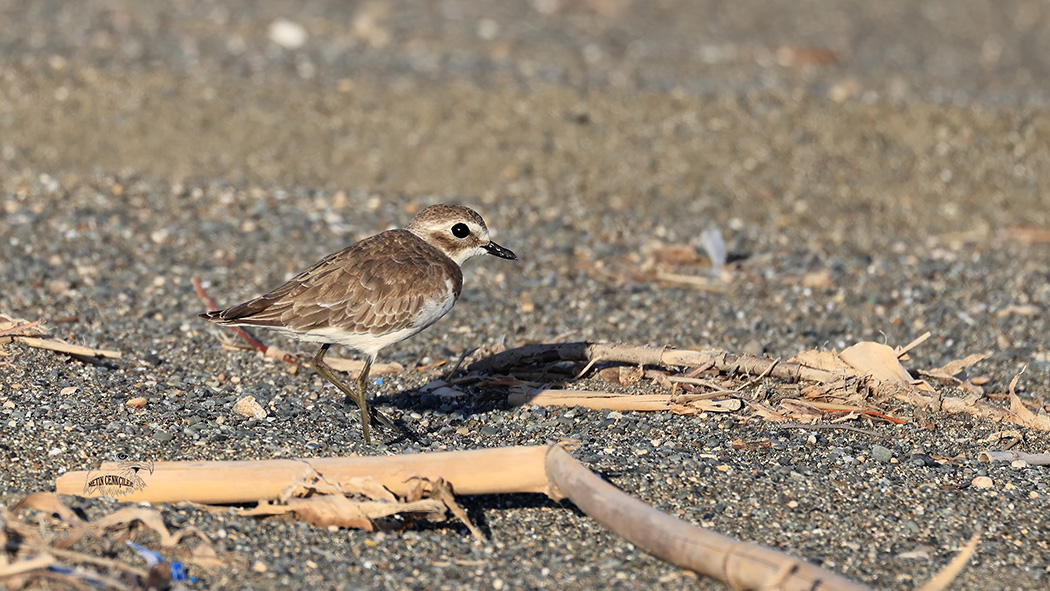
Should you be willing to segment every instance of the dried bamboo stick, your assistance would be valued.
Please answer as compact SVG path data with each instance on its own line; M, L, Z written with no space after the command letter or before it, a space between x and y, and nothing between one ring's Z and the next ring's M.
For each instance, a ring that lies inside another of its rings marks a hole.
M775 589L787 591L861 591L869 588L786 554L749 542L742 542L695 526L658 510L614 487L580 464L559 446L552 446L547 453L546 468L552 483L586 514L632 543L657 557L687 569L725 582L735 589Z
M524 446L478 450L374 457L322 458L245 461L155 462L152 473L143 468L136 473L144 485L119 497L121 501L154 503L187 501L210 504L246 503L278 498L284 489L316 474L331 483L344 482L356 477L372 477L396 495L404 497L413 489L413 479L444 480L452 486L455 493L463 495L534 492L547 494L556 499L561 497L549 487L544 468L545 446ZM118 475L123 471L122 464L106 462L99 470L69 472L59 477L56 483L56 493L86 496L102 496L113 487L89 486L90 481L100 476Z
M669 411L688 406L698 411L729 412L738 410L743 406L739 400L708 400L684 396L676 396L669 394L627 394L607 392L522 388L508 394L508 404L514 405L529 404L541 406L575 406L599 410L636 411Z

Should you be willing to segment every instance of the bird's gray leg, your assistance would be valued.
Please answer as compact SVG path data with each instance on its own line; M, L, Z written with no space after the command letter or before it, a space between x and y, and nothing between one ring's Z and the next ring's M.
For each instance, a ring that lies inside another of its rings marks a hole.
M376 358L375 356L371 356L365 360L365 364L358 378L357 385L361 398L364 399L365 393L367 389L368 380L370 369ZM391 430L397 430L397 428L389 418L388 418L376 408L367 406L362 408L363 413L366 409L370 415L371 420L379 422ZM365 419L364 413L361 420Z
M329 344L323 344L316 354L313 360L313 367L322 377L334 385L348 397L357 404L361 412L363 434L365 443L370 443L370 429L371 419L377 420L392 429L397 429L388 418L377 410L368 406L366 396L368 376L374 357L370 357L365 361L365 365L358 379L356 392L339 380L324 362L323 358L330 346Z
M313 360L313 366L317 373L334 385L359 406L362 416L362 427L364 440L366 444L370 443L370 422L368 419L367 401L364 395L364 390L360 387L361 381L358 382L359 387L357 392L352 391L350 388L337 379L328 366L324 363L323 358L330 346L329 344L323 344L316 354ZM371 363L366 362L366 370Z

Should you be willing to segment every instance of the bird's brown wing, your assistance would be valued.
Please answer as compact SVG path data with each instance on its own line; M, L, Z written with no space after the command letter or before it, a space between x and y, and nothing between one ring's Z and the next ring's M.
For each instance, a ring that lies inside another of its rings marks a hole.
M391 230L361 241L327 257L278 288L263 296L218 312L210 312L204 316L221 324L280 327L302 332L335 327L349 332L379 334L411 327L419 312L429 300L446 297L451 282L454 297L458 297L462 284L462 275L458 265L442 253L413 234L404 230Z

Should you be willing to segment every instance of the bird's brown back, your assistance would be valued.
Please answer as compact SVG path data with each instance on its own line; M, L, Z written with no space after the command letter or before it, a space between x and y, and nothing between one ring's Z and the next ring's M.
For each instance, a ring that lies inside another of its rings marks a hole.
M223 324L286 328L298 332L335 328L349 332L379 334L409 328L429 300L446 297L450 283L455 299L459 296L462 286L462 273L458 265L438 249L406 230L396 228L365 239L327 257L281 286L262 296L224 310L209 312L201 316Z

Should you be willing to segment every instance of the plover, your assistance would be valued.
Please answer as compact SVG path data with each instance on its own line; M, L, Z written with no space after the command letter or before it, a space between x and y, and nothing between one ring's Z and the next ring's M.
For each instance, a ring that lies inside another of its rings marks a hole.
M367 405L366 390L369 370L381 349L410 337L430 326L450 311L458 298L462 287L462 264L474 255L489 254L512 261L518 258L512 251L492 241L482 217L471 209L460 205L442 204L425 208L403 229L389 230L365 239L328 256L284 284L265 295L226 309L207 312L200 316L222 325L270 328L300 340L321 343L312 365L319 374L337 387L359 406L365 443L370 442L370 423L373 416ZM363 354L366 362L357 380L356 393L336 378L322 359L332 344L344 345ZM380 413L374 417L392 426Z

